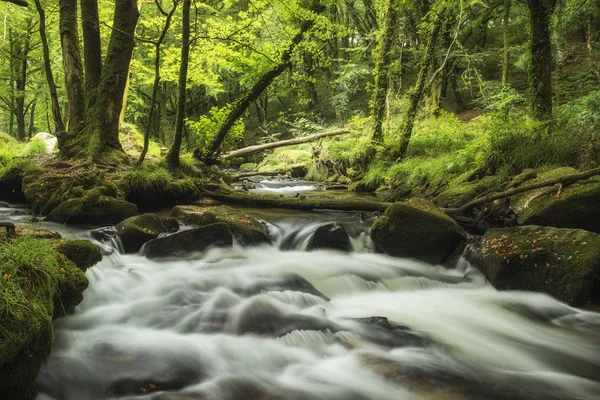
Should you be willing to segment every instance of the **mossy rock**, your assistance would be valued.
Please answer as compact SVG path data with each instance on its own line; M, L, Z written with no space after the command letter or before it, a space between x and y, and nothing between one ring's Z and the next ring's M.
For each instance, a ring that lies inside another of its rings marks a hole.
M58 206L48 215L47 220L60 223L101 225L113 225L127 218L138 215L137 205L105 195L101 189L94 189L87 192L85 197L67 200L63 202Z
M22 189L23 183L23 179L26 173L24 169L20 164L16 164L4 168L0 168L0 198L13 202L24 203L26 199Z
M359 180L361 181L354 182L350 184L349 189L351 191L356 192L360 192L371 193L376 191L378 187L378 185L373 183L368 182L364 180Z
M220 206L203 209L193 206L176 206L170 216L182 220L185 224L204 226L220 222L224 223L228 225L235 238L243 244L248 245L271 243L268 230L262 223L241 210L224 205Z
M505 188L505 190L506 190L520 186L525 182L529 180L531 180L537 178L537 174L535 170L533 169L526 169L519 174L513 177Z
M242 171L247 172L251 172L255 171L258 165L259 164L253 163L244 163L239 166L239 170Z
M190 178L184 179L174 179L162 185L149 185L143 186L130 184L130 190L126 197L127 201L135 204L141 209L149 210L154 209L158 206L172 206L178 204L182 204L191 203L199 198L199 190L194 180Z
M220 247L232 246L233 238L231 231L226 223L217 223L193 229L185 230L166 236L151 240L144 245L143 252L145 256L152 259L177 258L185 257L205 250L211 246L222 246Z
M534 190L515 196L511 200L511 206L518 215L518 224L523 225L535 225L552 226L560 228L571 228L587 230L593 232L600 233L600 180L590 179L565 186L557 197L558 188L547 187ZM579 172L572 168L560 168L539 175L535 180L528 181L524 184L546 181Z
M468 246L465 257L484 273L487 279L499 290L521 290L543 292L572 305L581 305L589 299L596 278L600 273L600 235L579 229L566 229L531 225L518 227L490 229L483 238Z
M308 244L308 250L327 249L340 250L346 252L351 252L352 247L348 233L342 225L338 223L331 223L318 227L315 231Z
M81 270L85 272L88 268L93 266L102 260L102 253L99 247L91 242L86 240L63 240L54 246L55 250L65 256L74 263Z
M441 193L435 198L435 202L438 206L448 208L456 208L468 203L469 201L474 200L477 196L486 191L486 187L479 181L475 181L471 182L466 182L453 186Z
M13 399L34 399L36 395L35 381L42 365L49 355L54 337L52 319L71 311L83 299L83 292L89 283L83 272L73 262L57 251L53 240L20 236L14 239L0 241L0 283L4 301L0 305L0 393L2 398Z
M301 164L294 164L289 166L286 171L292 178L303 178L307 176L309 170L307 164L303 163L299 163Z
M394 203L385 211L383 215L376 219L371 230L371 237L379 249L392 256L399 257L415 258L435 264L441 263L466 237L464 230L452 219L436 206L427 200L415 198L407 201Z
M169 228L165 224L161 218L155 214L148 213L137 216L131 217L123 221L116 225L116 229L120 236L124 246L125 252L130 253L139 251L143 244L158 237L162 233L168 232Z

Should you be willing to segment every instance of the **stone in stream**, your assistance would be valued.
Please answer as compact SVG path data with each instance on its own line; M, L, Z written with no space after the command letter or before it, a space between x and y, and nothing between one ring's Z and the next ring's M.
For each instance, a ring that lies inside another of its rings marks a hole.
M10 207L7 203L1 202L0 203L0 208L10 208Z
M197 252L203 251L210 246L232 246L233 238L231 231L226 223L216 223L193 229L181 231L168 236L161 237L148 241L142 249L143 253L146 257L151 259L168 258L176 258L185 257Z
M216 207L202 208L194 206L178 206L174 207L171 213L171 217L181 220L186 224L204 226L218 222L227 224L236 239L246 245L250 245L267 243L271 243L268 230L264 224L241 210L224 205Z
M559 187L545 187L525 192L511 198L511 206L518 215L518 224L523 225L537 225L552 226L560 228L569 228L582 229L594 232L600 233L600 180L594 179L589 179L565 186L559 191ZM528 185L578 173L579 171L568 166L543 173L533 180L525 181L522 185Z
M440 209L428 201L416 198L403 202L394 203L374 222L370 235L376 246L390 256L413 258L437 264L445 260L466 237L464 230L451 218Z
M314 233L308 245L308 250L325 249L330 249L339 250L347 252L351 251L352 247L349 236L345 228L341 224L337 223L331 223L318 227Z
M600 284L596 277L600 275L600 235L583 230L533 226L491 229L484 236L467 247L465 257L476 266L498 290L521 290L543 292L572 305L581 305L589 299L594 287Z
M148 213L137 216L131 217L119 223L115 227L121 238L126 253L133 253L139 251L143 244L150 240L155 239L162 233L168 232L172 229L178 228L178 224L176 220L170 219L166 221L155 214Z
M100 248L96 245L87 240L61 240L55 247L56 251L62 254L75 263L78 268L85 272L89 268L93 266L102 260L102 253Z

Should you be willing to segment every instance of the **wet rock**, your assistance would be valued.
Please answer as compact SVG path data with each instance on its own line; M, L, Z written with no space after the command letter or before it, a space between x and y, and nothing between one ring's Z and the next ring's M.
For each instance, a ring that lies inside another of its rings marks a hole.
M308 245L308 250L323 249L330 249L339 250L347 252L351 251L352 247L348 233L342 225L338 223L330 223L317 228L312 237Z
M100 188L89 190L83 197L66 200L59 205L48 215L47 220L60 223L83 224L104 225L115 224L127 218L138 215L137 205L103 194Z
M172 210L171 217L182 220L185 224L204 226L218 222L227 224L235 238L243 244L248 245L271 243L268 230L264 224L242 211L228 206L224 206L212 207L203 209L193 206L177 206Z
M180 226L179 221L177 221L177 219L170 217L161 217L161 220L165 227L167 228L168 232L175 232L179 230Z
M74 262L79 269L85 272L88 268L93 266L102 260L102 254L99 247L87 240L62 240L55 246L55 250L65 256L70 260Z
M515 196L511 200L511 206L518 215L518 224L523 225L537 225L552 226L560 228L571 228L587 230L593 232L600 233L600 180L590 179L564 187L560 192L558 187L547 187L534 190ZM579 172L572 168L560 168L539 175L536 179L524 182L523 185L550 180Z
M308 173L308 168L306 165L302 164L296 164L290 166L287 171L289 175L293 178L305 178Z
M383 346L393 348L410 346L415 347L420 347L432 344L431 339L419 335L406 326L398 325L390 323L386 317L376 316L377 317L358 318L353 320L365 325L366 330L362 335L367 341Z
M216 223L207 226L183 231L166 236L151 240L145 244L142 250L145 256L152 259L165 258L176 258L185 257L196 252L203 251L210 246L231 246L233 239L231 231L226 223Z
M154 214L148 213L137 216L131 217L119 223L115 227L121 238L126 253L136 253L142 246L142 245L150 240L155 239L162 233L169 232L169 230L160 217Z
M582 230L534 226L523 226L519 227L493 229L487 232L484 237L468 246L464 256L476 266L498 290L521 290L543 292L572 305L579 305L585 303L592 293L596 276L600 275L600 235Z
M412 199L407 201L394 203L385 211L383 215L376 219L371 230L371 237L379 249L392 256L414 258L436 264L442 262L466 237L464 230L451 218L433 204L423 199Z
M1 202L0 203L0 208L10 208L10 207L7 203Z

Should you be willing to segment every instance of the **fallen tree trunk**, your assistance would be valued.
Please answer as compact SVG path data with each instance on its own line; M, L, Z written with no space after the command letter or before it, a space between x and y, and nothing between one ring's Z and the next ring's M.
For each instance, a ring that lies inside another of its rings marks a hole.
M276 176L283 175L287 174L285 170L279 170L281 171L265 172L251 172L239 174L234 176L232 179L237 180L250 177L259 176Z
M298 138L285 140L259 145L255 145L232 151L221 156L222 159L229 159L235 157L239 157L255 153L266 150L299 144L310 142L324 137L335 136L351 132L346 129L339 129L333 131L323 132Z
M205 191L206 195L216 200L230 203L243 204L249 206L263 208L283 208L309 211L317 209L322 210L355 211L360 211L371 212L376 211L383 212L391 203L378 202L374 201L351 199L315 198L288 197L273 195L254 195L237 192L211 191Z
M474 200L458 208L451 208L443 209L445 213L451 216L464 213L476 206L491 202L496 200L505 198L528 191L558 184L571 184L578 181L590 178L594 176L600 175L600 168L596 168L585 172L564 176L554 179L515 188L501 192L493 193L483 197Z

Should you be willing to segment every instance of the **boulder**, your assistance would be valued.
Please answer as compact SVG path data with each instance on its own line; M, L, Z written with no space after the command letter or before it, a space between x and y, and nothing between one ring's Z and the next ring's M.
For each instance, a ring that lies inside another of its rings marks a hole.
M287 173L293 178L305 178L308 173L308 166L305 164L292 164L294 165L290 165L287 169Z
M178 258L187 256L194 253L203 251L210 246L232 246L233 236L227 224L223 223L216 223L210 225L183 231L151 240L145 244L142 250L145 256L152 259L167 258Z
M446 190L442 192L435 198L435 202L438 206L446 208L457 208L475 199L480 195L495 186L500 180L495 176L487 176L479 180L459 183L451 186Z
M192 225L204 226L220 222L227 224L235 238L243 244L248 245L271 243L268 230L265 225L256 219L242 211L228 206L223 205L217 207L201 208L193 206L177 206L173 208L171 216L182 221L187 224Z
M478 268L498 290L521 290L543 292L572 305L582 305L589 297L592 292L595 278L600 275L600 235L582 230L532 226L491 229L480 239L469 245L464 256Z
M170 230L159 216L149 213L131 217L119 223L115 227L121 238L126 253L136 253L142 246L142 245L150 240L155 239L162 233L168 232Z
M84 197L76 198L67 200L61 203L51 211L46 220L61 223L103 225L109 225L118 223L127 218L138 215L137 205L105 195L98 189L94 189L87 192Z
M565 187L559 192L558 188L547 187L529 191L513 197L511 201L511 206L518 215L518 224L523 225L538 225L568 228L582 229L594 232L600 233L600 180L590 179L584 181L580 181ZM539 175L535 180L525 181L524 185L558 178L562 176L574 174L577 170L568 167L553 170Z
M98 246L86 240L62 240L53 248L58 252L62 254L70 260L81 270L85 272L88 268L93 266L102 260L102 252Z
M351 251L352 247L349 236L345 228L340 223L332 223L324 225L317 228L308 244L308 250L323 249L330 249L339 250L347 252Z
M49 133L45 132L40 132L31 138L31 141L37 140L44 144L44 145L46 149L46 154L50 154L56 151L57 147L57 137Z
M407 201L394 203L385 211L383 215L376 219L371 230L371 237L379 249L392 256L414 258L436 264L441 263L466 237L464 230L451 218L440 209L427 200L415 198Z

